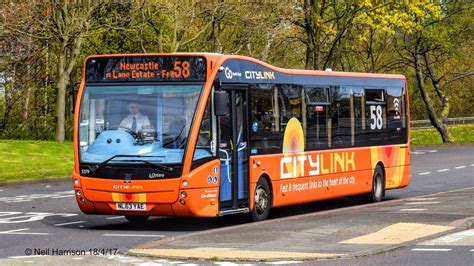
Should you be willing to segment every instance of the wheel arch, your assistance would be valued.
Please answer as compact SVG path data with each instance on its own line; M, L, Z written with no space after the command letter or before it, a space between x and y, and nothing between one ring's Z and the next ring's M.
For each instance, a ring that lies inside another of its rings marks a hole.
M257 180L257 184L261 178L262 180L262 178L266 180L269 186L271 195L271 203L270 201L271 207L270 205L271 209L274 205L275 196L274 198L274 196L275 194L273 190L273 185L270 178L267 173L262 173L259 178Z

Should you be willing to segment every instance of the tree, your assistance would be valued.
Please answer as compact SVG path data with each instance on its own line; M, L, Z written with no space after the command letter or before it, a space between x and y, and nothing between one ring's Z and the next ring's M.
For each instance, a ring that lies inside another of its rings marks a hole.
M396 44L400 57L415 70L416 82L431 123L440 134L444 143L454 141L446 125L447 119L450 113L451 107L450 97L445 90L451 82L473 75L472 67L460 73L458 69L444 69L443 65L452 60L460 49L458 45L465 41L472 44L472 21L467 14L472 14L473 9L472 5L452 2L446 5L434 4L429 1L421 1L411 4L407 4L407 9L411 11L411 19L418 25L413 29L400 31L400 42ZM423 10L426 12L416 12L416 10ZM461 18L468 18L467 21Z
M90 24L92 15L104 1L82 0L84 1L62 0L50 0L46 1L34 1L31 5L33 11L33 15L32 19L37 20L40 24L35 28L26 28L28 25L14 24L4 20L4 27L9 30L34 38L43 40L50 44L57 60L56 77L56 81L55 86L57 91L56 98L56 130L55 137L56 141L63 142L65 139L65 121L66 99L66 89L68 85L70 75L76 64L80 53L84 38L90 29L92 25ZM19 15L28 16L28 12ZM10 4L15 6L15 3Z
M357 18L367 7L368 4L360 1L349 0L339 1L331 1L303 0L301 6L296 6L296 10L301 14L300 18L294 21L295 24L303 29L306 37L303 41L306 47L305 68L310 69L320 69L333 68L340 61L342 53L341 49L343 42L354 26Z

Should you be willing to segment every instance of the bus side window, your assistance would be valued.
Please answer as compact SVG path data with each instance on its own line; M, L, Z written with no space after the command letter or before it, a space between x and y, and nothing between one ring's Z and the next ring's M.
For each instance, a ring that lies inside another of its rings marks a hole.
M367 128L364 135L366 143L369 145L379 145L384 144L384 132L387 126L387 122L386 109L387 106L386 101L385 88L377 88L371 89L365 88L365 96L366 126Z
M328 127L327 125L330 106L329 97L329 88L325 87L305 87L305 102L307 119L306 132L306 145L308 150L313 150L328 149Z
M290 84L290 85L282 84L278 86L278 92L280 115L280 132L284 132L287 124L289 120L293 117L297 118L302 123L302 103L301 92L302 88L299 86Z
M406 142L406 124L404 123L405 119L405 113L404 98L402 93L404 88L400 87L390 87L386 89L387 95L387 124L386 135L388 139L386 139L387 144L400 144Z
M250 85L250 130L252 150L250 151L251 155L258 154L276 153L281 152L281 143L282 137L280 132L279 134L279 115L277 111L278 107L278 104L275 100L275 93L276 89L275 85L269 84Z
M333 88L333 94L332 94L334 101L332 107L332 147L336 148L349 147L354 146L354 130L353 126L354 114L352 88L343 86Z
M354 118L355 138L355 145L361 147L368 144L364 141L364 133L366 130L366 119L365 117L366 111L364 88L360 86L355 86L353 89Z

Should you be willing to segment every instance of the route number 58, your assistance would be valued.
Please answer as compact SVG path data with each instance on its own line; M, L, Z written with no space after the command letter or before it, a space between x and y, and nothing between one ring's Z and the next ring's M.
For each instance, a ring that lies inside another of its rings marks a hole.
M379 130L382 129L382 107L379 105L374 105L370 106L370 117L371 121L370 123L370 127L372 130L379 129Z
M175 61L174 64L175 77L178 78L185 77L183 78L188 78L190 75L190 65L189 61Z

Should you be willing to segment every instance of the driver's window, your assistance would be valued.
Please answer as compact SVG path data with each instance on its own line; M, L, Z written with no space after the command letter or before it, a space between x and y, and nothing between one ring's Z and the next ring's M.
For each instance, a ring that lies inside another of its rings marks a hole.
M105 121L105 113L106 109L105 105L106 101L100 98L94 99L94 98L89 100L90 95L87 93L83 96L86 100L84 105L80 114L80 125L79 129L81 138L80 139L80 145L83 150L87 148L91 143L93 143L100 133L108 126Z
M210 105L211 107L210 101L208 100L204 114L201 123L199 130L198 138L196 144L193 160L194 161L205 158L215 156L214 152L215 149L212 148L212 129L211 110Z

